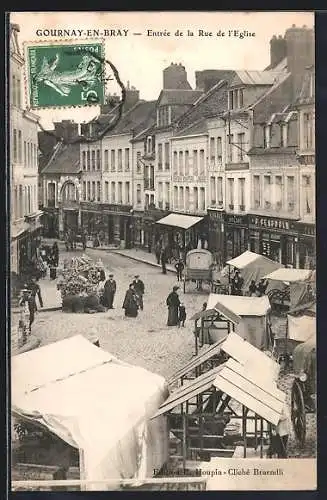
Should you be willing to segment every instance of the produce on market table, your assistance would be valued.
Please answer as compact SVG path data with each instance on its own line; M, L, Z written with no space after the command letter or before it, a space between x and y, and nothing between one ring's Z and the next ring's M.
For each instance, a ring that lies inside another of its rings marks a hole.
M57 287L60 290L64 305L65 305L64 310L70 309L69 304L73 296L83 297L87 298L88 297L97 295L99 283L101 282L100 270L103 269L103 265L101 261L95 262L85 255L77 257L73 257L70 262L66 262L64 267L60 273L60 278Z

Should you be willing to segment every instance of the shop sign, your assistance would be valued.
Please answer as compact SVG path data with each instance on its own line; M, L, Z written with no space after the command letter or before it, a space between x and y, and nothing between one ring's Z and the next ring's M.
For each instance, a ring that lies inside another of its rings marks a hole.
M225 222L228 224L239 225L243 226L247 226L248 222L248 217L246 216L230 214L226 214Z
M279 219L257 216L250 216L249 219L249 224L253 225L260 228L275 229L283 230L287 231L291 230L295 230L295 225L294 221L292 221L284 219Z
M106 211L117 213L129 213L132 208L133 207L129 205L107 204L102 204L102 209Z

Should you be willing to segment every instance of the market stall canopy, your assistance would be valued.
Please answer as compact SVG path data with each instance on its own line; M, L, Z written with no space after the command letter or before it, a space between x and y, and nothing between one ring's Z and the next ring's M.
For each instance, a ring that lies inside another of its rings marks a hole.
M224 308L239 317L246 316L265 316L270 310L270 304L269 300L267 296L257 297L236 296L210 293L207 303L207 310L214 309L220 307Z
M181 369L174 373L174 374L169 381L170 384L177 382L180 378L186 375L199 366L212 358L217 355L221 353L221 347L227 337L225 337L214 344L203 347L199 353L199 354L194 357L185 365Z
M268 349L271 343L268 327L268 316L271 309L269 300L267 296L257 297L250 297L216 294L210 293L207 303L207 310L216 310L224 308L230 311L230 317L232 315L242 319L236 325L235 332L258 349Z
M150 418L168 396L167 382L163 378L142 368L123 363L110 354L93 345L82 336L79 335L12 357L12 411L17 417L35 419L69 444L83 451L82 473L86 479L95 479L137 477L141 478L151 476L154 469L159 469L168 458L168 434L165 421L161 419L149 422Z
M268 383L277 381L280 369L280 364L275 361L266 354L258 349L248 342L243 339L237 334L231 332L221 346L221 350L225 352L231 357L237 361L243 366L247 366L259 373L261 378L266 380Z
M191 320L204 319L209 318L214 315L220 314L229 321L236 325L242 321L240 316L234 312L227 306L223 304L217 300L213 305L213 302L210 303L211 307L208 307L209 303L208 301L206 310L195 313L191 318ZM210 294L209 299L210 300L211 295L217 295L215 294Z
M230 358L222 367L214 381L214 386L230 396L235 400L267 421L274 425L277 425L281 417L286 398L286 394L278 389L276 384L266 384L266 380L261 378L261 374L254 370L249 369L248 365L244 366Z
M169 226L175 227L187 230L198 223L203 220L203 217L199 217L180 214L176 214L172 213L164 217L158 221L156 221L156 224L164 225Z
M295 341L300 342L305 342L314 335L316 335L316 318L312 316L305 315L298 317L289 315L287 316L288 326L288 338Z
M261 278L275 270L283 267L282 265L262 255L254 253L255 252L246 251L234 259L227 261L227 264L241 271L242 276L244 280L243 291L247 291L248 287L253 279L257 283Z
M309 280L313 272L310 270L301 269L285 268L279 268L263 277L266 279L277 281L288 282L288 283L292 282L303 281Z

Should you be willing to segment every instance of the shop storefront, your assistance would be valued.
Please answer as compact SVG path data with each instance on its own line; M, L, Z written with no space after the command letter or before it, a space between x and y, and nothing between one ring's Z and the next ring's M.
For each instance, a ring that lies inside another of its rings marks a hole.
M59 209L57 208L44 208L43 210L42 223L43 228L42 233L43 231L43 236L50 238L58 238L59 236Z
M208 241L209 245L208 247L214 256L215 262L219 265L220 269L223 265L225 260L224 251L224 226L225 212L222 210L208 209L208 225L209 239Z
M119 245L126 248L131 248L133 245L134 231L133 210L131 205L102 204L101 208L103 216L102 222L105 234L105 237L109 244Z
M298 231L298 252L299 268L304 269L316 269L316 230L315 225L311 224L301 223L297 223Z
M297 223L293 220L269 217L265 217L257 215L249 215L249 234L250 250L265 256L288 267L297 267L297 248L298 236Z
M160 209L155 208L151 208L144 211L143 218L143 246L151 252L154 248L158 240L162 240L164 245L168 245L168 236L167 231L163 233L161 228L156 225L156 222L167 215L167 212Z
M248 249L249 236L248 231L248 215L243 215L225 214L225 221L224 225L225 233L225 261L229 260L239 255Z

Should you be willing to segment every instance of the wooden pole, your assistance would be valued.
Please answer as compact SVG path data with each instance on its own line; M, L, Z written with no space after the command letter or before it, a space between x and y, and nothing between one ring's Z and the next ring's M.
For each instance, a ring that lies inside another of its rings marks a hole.
M247 440L246 435L246 409L244 405L242 405L242 418L243 436L243 458L246 458Z
M263 458L263 420L264 419L260 418L260 458Z
M183 458L183 472L185 471L186 467L187 449L187 416L184 412L183 417L183 448L182 452Z

